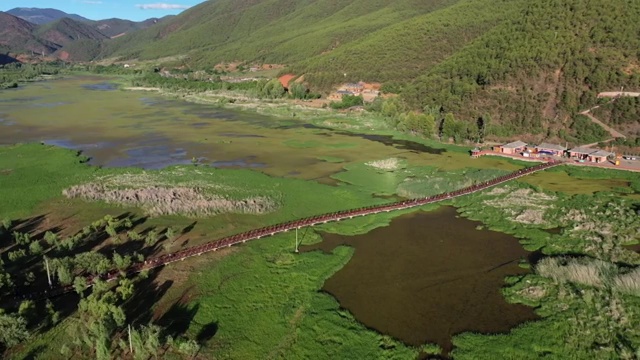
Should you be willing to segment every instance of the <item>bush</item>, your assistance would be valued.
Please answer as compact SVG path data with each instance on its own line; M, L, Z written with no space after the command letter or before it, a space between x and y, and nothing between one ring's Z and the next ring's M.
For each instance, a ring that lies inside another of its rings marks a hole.
M361 106L365 103L362 96L348 95L344 95L341 102L331 102L330 104L331 108L336 109L346 109L355 106Z

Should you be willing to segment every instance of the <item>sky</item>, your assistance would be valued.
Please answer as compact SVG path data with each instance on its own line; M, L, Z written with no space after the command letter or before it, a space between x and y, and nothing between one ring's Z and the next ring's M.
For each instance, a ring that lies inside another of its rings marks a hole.
M92 20L97 20L111 18L118 18L139 21L154 17L162 17L168 15L174 15L205 0L166 0L168 1L156 0L0 0L0 11L7 11L17 7L42 8L54 8L72 14L77 14Z

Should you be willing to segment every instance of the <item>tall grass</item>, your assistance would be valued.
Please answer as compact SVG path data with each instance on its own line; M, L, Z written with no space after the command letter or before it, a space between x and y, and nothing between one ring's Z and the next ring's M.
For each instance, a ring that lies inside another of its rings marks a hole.
M602 287L611 283L611 274L616 271L615 265L601 260L587 260L580 258L576 259L572 258L558 257L548 257L541 260L536 266L536 272L542 276L550 278L559 283L571 282L589 286Z
M640 266L628 272L618 275L614 280L614 289L622 293L630 294L631 295L640 296Z

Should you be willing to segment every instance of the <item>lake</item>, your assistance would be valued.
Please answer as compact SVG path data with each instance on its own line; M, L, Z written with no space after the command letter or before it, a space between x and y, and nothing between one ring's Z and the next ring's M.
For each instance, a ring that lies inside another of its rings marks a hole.
M354 247L356 251L349 263L327 280L322 289L331 294L361 322L367 326L416 346L429 342L437 343L446 351L451 350L451 336L466 331L488 333L505 332L518 324L538 318L531 307L507 303L500 290L506 276L528 273L517 264L530 256L513 236L493 231L476 229L481 223L457 216L456 208L442 207L435 211L414 213L395 218L389 226L376 229L364 235L348 236L323 233L323 242L305 247L304 251L322 250L330 253L336 246L346 245Z

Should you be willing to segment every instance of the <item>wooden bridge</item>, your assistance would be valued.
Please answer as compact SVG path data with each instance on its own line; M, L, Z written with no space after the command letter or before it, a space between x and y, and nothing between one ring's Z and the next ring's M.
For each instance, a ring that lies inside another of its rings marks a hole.
M123 271L113 269L107 273L93 277L87 277L87 285L91 286L96 279L111 281L117 279L121 273L132 274L158 267L188 258L223 249L238 244L309 226L348 219L380 213L406 209L447 200L487 189L494 186L537 172L562 164L564 162L552 160L535 166L519 170L509 174L491 180L454 191L438 195L354 209L324 214L261 228L234 235L183 250L149 259L143 262L137 263ZM68 285L42 292L18 297L14 300L48 298L60 295L64 293L74 291L73 285Z

